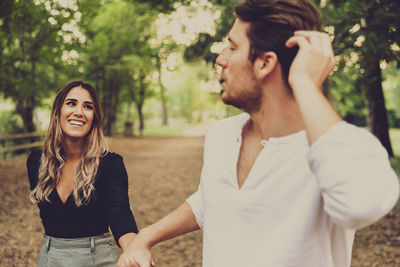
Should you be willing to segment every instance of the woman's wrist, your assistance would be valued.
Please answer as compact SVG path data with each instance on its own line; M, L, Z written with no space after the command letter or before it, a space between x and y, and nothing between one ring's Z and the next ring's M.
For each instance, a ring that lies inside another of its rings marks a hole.
M136 245L142 246L148 249L149 249L158 242L155 240L154 231L151 226L147 227L146 227L139 231L139 232L136 239L137 242Z
M137 235L134 233L127 233L120 237L118 241L121 248L124 251L135 238Z

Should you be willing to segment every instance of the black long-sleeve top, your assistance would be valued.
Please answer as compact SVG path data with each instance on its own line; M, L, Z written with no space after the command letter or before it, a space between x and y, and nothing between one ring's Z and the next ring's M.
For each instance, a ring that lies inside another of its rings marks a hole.
M45 201L38 203L40 214L46 235L59 238L76 238L93 236L102 234L108 231L109 226L118 245L118 241L121 236L127 233L138 233L137 226L129 205L128 188L128 179L126 170L121 156L115 153L110 152L100 158L98 170L94 180L95 196L88 204L77 208L71 193L64 204L62 202L55 188L52 192L49 197L50 202ZM29 156L27 160L27 166L31 191L36 187L38 180L38 172L40 163L41 151L36 149Z

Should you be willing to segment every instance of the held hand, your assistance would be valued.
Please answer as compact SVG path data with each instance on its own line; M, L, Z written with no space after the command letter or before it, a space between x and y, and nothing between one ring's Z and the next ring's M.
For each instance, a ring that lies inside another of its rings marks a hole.
M298 53L294 59L289 71L289 83L294 91L296 90L296 86L305 83L313 85L318 89L320 89L323 82L332 70L334 66L334 56L329 35L325 33L314 31L296 31L292 37L286 42L286 46L290 48L296 45L299 47Z
M125 250L121 255L118 261L117 266L118 267L151 267L155 266L154 260L153 260L151 255L150 248L143 245L141 245L141 240L140 233L128 246Z

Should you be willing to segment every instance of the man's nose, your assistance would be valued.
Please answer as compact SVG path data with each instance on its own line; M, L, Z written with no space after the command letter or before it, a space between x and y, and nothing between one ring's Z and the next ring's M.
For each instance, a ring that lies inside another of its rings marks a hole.
M225 54L226 50L227 49L224 49L217 58L216 61L216 62L219 66L223 67L223 68L227 66L228 61Z

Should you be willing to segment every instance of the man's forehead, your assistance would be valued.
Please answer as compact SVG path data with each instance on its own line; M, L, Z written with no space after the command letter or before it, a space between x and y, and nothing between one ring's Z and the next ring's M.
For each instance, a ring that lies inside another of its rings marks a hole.
M250 23L249 22L245 22L239 19L236 19L232 27L229 32L228 36L228 40L232 42L245 41L243 40L239 40L243 38L246 39L247 39L247 31L250 25Z

